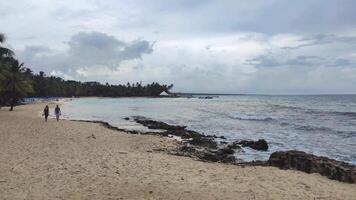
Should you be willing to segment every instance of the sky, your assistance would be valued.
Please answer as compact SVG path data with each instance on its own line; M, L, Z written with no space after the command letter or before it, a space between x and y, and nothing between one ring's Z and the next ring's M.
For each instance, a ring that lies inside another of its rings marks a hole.
M18 59L35 72L43 71L48 75L59 76L67 80L94 81L113 84L124 84L128 82L141 82L145 84L153 81L166 84L174 84L174 92L238 93L261 94L356 94L356 0L300 0L296 1L276 0L110 0L13 0L0 2L0 31L7 36L6 46L14 50Z

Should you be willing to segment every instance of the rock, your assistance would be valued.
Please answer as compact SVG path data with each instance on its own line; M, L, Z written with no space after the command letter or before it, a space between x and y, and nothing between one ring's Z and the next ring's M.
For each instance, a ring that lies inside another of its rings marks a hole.
M243 147L249 147L256 150L267 151L268 149L268 143L263 139L259 139L258 141L254 141L244 140L237 142L234 143L239 144Z
M125 117L122 119L126 120L130 120L130 118L129 117Z
M165 134L170 135L178 136L184 138L182 139L189 138L190 138L188 135L186 130L168 130L164 132Z
M156 121L148 119L141 117L134 117L134 121L140 124L149 128L150 129L154 129L171 130L182 130L186 128L186 126L180 126L170 125L166 123L158 121Z
M189 143L193 145L198 146L213 148L217 148L217 144L213 138L203 137L195 137L190 140L189 139Z
M194 147L190 146L184 145L180 148L180 151L194 153L196 151Z
M219 150L224 154L234 154L235 152L233 149L229 148L223 148Z
M206 149L203 151L199 152L197 156L201 159L214 162L221 162L230 163L234 163L236 159L233 155L224 153L225 152L220 149L218 150Z
M356 183L356 166L340 161L338 161L324 157L318 156L311 154L306 153L302 151L279 151L271 154L271 155L268 161L268 165L278 167L282 169L293 169L301 171L308 173L318 173L331 179L338 180L344 182L352 183Z
M227 148L234 149L241 149L241 146L235 142L227 145L229 147Z
M212 137L220 139L226 140L226 137L222 136L220 136L212 135Z
M185 145L180 147L180 149L174 154L176 155L183 156L196 157L200 159L205 161L218 162L231 163L235 163L236 159L234 155L233 156L234 151L230 149L227 148L215 149L207 147L208 148L197 148L194 146L189 146L189 143Z

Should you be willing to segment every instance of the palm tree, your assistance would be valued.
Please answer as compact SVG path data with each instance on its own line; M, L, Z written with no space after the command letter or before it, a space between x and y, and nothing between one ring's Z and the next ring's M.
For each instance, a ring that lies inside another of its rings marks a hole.
M14 57L14 53L10 49L0 46L0 94L1 96L0 101L3 101L3 103L8 103L10 106L10 111L12 111L14 106L20 99L28 94L33 92L31 82L29 78L26 74L26 68L23 67L23 63L20 64ZM4 34L0 33L0 44L4 42L6 38Z
M5 56L5 52L4 47L0 46L0 83L5 80L5 74L4 76L5 71L4 71L5 69L3 57ZM0 106L1 106L3 99L2 91L4 90L3 84L0 84ZM5 35L1 33L0 34L0 44L4 42L5 40Z
M20 64L17 60L13 58L10 62L6 63L8 64L9 71L4 70L3 76L4 75L5 76L3 93L6 102L8 102L10 106L10 111L12 111L14 107L19 100L24 97L33 92L31 81L26 77L25 72L26 68L23 67L23 63Z
M15 53L11 50L2 46L0 46L0 57L12 57L14 54ZM4 43L6 39L5 35L2 33L0 33L0 43Z
M10 57L12 57L14 54L11 50L2 46L0 46L0 81L4 81L6 77L5 78L6 70L6 64ZM0 33L0 44L5 42L6 38L4 34L2 33ZM0 93L1 95L1 91L4 89L2 84L0 84Z

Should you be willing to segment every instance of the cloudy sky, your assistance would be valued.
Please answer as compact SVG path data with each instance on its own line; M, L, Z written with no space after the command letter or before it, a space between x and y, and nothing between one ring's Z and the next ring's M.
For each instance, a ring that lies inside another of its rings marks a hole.
M344 93L356 93L356 1L352 0L247 0L80 0L14 0L0 2L0 31L7 35L7 46L15 50L19 59L36 72L40 71L65 78L86 81L92 80L114 84L140 81L147 83L154 81L175 85L174 91L189 92L247 93L281 94Z

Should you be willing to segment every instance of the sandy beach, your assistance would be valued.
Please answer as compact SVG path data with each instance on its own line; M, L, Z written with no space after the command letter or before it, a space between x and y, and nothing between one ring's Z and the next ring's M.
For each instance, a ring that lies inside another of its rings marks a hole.
M216 163L201 162L187 157L181 157L168 154L167 151L176 148L177 142L169 138L146 135L134 135L107 129L99 124L61 120L57 122L52 118L47 123L39 116L45 104L40 103L16 107L14 111L10 112L5 108L0 109L0 199L138 199L263 199L334 199L347 200L356 199L356 185L330 180L317 174L307 174L302 172L290 170L282 170L272 167L245 167ZM55 104L50 104L51 113Z

